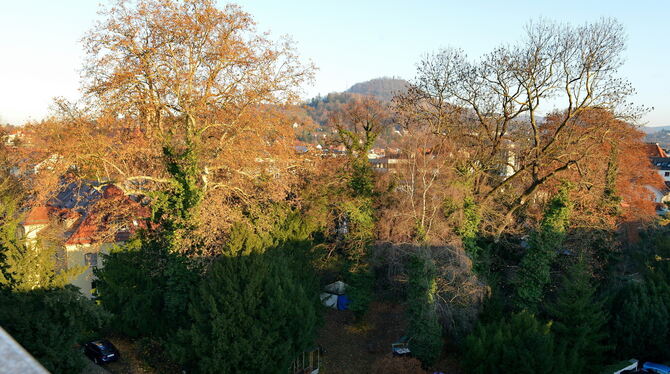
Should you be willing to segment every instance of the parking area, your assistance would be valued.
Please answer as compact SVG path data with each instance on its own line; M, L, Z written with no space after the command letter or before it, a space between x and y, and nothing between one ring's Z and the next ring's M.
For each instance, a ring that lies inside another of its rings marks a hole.
M108 363L101 366L95 364L86 358L88 365L82 373L83 374L153 374L156 372L151 369L138 358L139 356L137 349L136 344L129 340L116 337L109 337L108 340L111 341L121 354L121 357L119 361Z

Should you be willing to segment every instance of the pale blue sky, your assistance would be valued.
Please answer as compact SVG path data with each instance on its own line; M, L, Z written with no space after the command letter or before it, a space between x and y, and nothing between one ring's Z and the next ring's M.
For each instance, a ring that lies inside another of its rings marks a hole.
M408 79L413 77L416 63L424 53L448 46L463 48L471 57L476 57L502 43L511 43L519 39L523 27L529 20L541 17L562 22L583 23L603 17L615 17L625 25L629 38L625 65L620 73L631 81L639 93L633 98L636 103L656 108L644 118L651 125L670 125L670 1L610 1L567 0L545 1L401 1L244 0L236 2L255 17L259 30L268 31L277 36L286 34L292 36L302 57L313 61L319 68L314 86L305 88L307 96L345 90L354 83L382 76L397 76ZM53 96L77 99L82 55L79 39L93 25L98 7L98 0L0 0L0 122L20 124L29 119L40 119L46 114Z

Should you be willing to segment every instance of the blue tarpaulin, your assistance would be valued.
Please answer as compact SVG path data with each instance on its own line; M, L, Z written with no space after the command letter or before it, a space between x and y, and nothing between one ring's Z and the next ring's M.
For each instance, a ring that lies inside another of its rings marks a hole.
M340 310L347 310L350 302L349 297L348 299L347 295L340 295L339 297L338 295L337 305L337 309Z

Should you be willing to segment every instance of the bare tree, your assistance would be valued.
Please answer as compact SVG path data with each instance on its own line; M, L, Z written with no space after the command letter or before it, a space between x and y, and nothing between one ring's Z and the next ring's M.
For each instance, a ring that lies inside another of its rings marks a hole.
M329 125L333 127L337 132L338 142L345 146L346 150L352 155L362 157L367 157L367 153L372 149L377 138L382 131L385 125L388 125L389 113L383 103L373 97L354 95L349 102L344 105L338 110L331 113L329 117Z
M190 189L193 202L188 206L196 211L203 235L217 236L220 227L234 216L231 207L265 199L283 199L297 177L294 171L302 162L293 148L294 134L283 106L294 103L298 96L300 85L313 79L313 66L300 63L290 40L272 40L267 34L258 32L250 15L231 4L220 10L212 0L141 0L132 2L121 0L102 13L104 20L96 25L83 40L87 55L83 85L86 96L83 105L78 106L62 101L57 102L57 116L34 126L35 158L46 158L56 154L61 161L51 174L60 175L74 164L80 176L118 185L128 194L143 194L170 189L177 182ZM176 182L171 167L188 171L188 176ZM207 199L211 204L197 204Z
M122 0L103 14L107 17L83 41L89 59L85 67L86 90L100 111L114 111L124 116L137 119L136 125L142 127L149 136L164 139L178 135L193 139L206 135L208 131L219 130L216 134L221 141L226 140L247 108L263 104L282 104L296 98L296 88L311 77L311 67L299 64L289 40L273 41L256 32L251 16L236 6L230 4L220 11L211 0L185 1L172 0L166 1L142 0L130 9L126 1Z
M591 131L579 131L580 136L573 136L575 128L580 127L579 114L594 108L609 110L629 119L640 113L625 100L633 91L630 84L617 73L623 62L622 54L625 49L625 35L621 24L612 19L603 19L597 22L575 27L541 21L528 24L524 39L516 45L498 47L478 61L471 61L459 50L447 49L428 55L418 65L418 76L409 93L397 101L431 125L436 135L456 139L471 153L470 168L475 175L473 192L479 204L485 204L504 195L504 220L497 230L499 234L519 208L525 205L541 186L566 170L577 167L587 154L595 149L592 144L596 134L603 135L602 125L590 123ZM543 116L558 106L560 115L555 126L546 126ZM500 173L501 166L508 164L512 173Z

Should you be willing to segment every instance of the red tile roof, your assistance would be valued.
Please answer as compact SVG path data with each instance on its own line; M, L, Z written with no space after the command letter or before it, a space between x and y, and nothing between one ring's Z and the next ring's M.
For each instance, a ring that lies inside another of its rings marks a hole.
M122 190L118 187L114 185L109 185L104 189L103 194L103 198L107 199L116 198L124 196L124 194Z
M93 237L99 230L93 219L93 216L88 216L80 223L76 229L70 236L65 243L66 245L83 244L89 244L93 242Z
M109 230L110 220L109 215L101 216L99 212L95 212L93 208L80 223L75 224L76 229L74 230L65 243L66 245L85 244L89 244L100 241L105 231ZM103 190L102 199L108 202L112 202L117 206L128 206L132 215L139 220L140 219L149 217L151 213L149 208L144 206L125 195L121 189L113 185L109 185ZM147 226L125 216L120 218L125 221L114 234L114 242L127 241L137 228ZM112 234L108 232L107 235Z
M668 156L664 150L660 147L658 143L646 143L645 146L646 146L646 150L648 157L659 157L664 158L668 157Z
M45 206L36 206L31 209L28 215L22 223L24 225L30 225L45 224L49 223L49 208Z
M45 206L36 206L31 209L21 224L28 225L49 224L51 216L57 220L76 220L72 226L73 230L66 234L65 245L90 244L94 242L114 242L127 241L138 228L147 226L142 219L149 217L151 213L149 208L140 204L124 194L122 190L115 185L105 186L98 198L91 201L85 205L85 211L78 206L66 207L53 206L49 204ZM124 212L119 215L118 210ZM112 227L115 223L119 227ZM112 233L110 229L117 231Z

